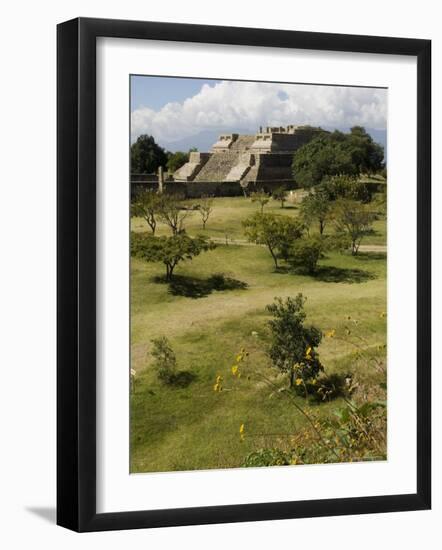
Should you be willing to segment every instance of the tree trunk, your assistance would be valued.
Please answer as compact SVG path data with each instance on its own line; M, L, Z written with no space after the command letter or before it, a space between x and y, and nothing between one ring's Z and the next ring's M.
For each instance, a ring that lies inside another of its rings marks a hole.
M275 266L276 271L278 269L278 265L277 258L272 249L269 246L269 250L273 259Z
M293 388L294 384L295 373L293 369L291 369L290 372L290 382L289 387L292 388Z

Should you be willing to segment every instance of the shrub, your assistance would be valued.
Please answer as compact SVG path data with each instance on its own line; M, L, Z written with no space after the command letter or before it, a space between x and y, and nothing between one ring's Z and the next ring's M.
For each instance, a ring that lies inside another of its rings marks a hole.
M317 327L304 325L305 318L304 305L305 300L301 293L294 298L289 297L284 301L277 297L275 303L268 305L266 309L274 316L268 323L271 333L271 343L268 354L274 365L282 371L289 373L290 386L305 384L306 381L314 378L324 369L314 348L320 344L322 337L322 333Z
M288 260L289 264L295 269L302 272L306 272L312 274L316 271L318 260L321 258L324 247L324 241L319 238L314 237L310 238L305 238L295 241L289 249Z
M290 454L278 449L272 448L263 448L265 449L260 449L249 454L245 459L242 465L244 467L278 466L285 465L290 465L292 460Z
M175 354L168 339L164 336L151 341L153 346L151 353L154 360L153 365L160 380L165 383L170 384L174 381L176 374L177 363Z

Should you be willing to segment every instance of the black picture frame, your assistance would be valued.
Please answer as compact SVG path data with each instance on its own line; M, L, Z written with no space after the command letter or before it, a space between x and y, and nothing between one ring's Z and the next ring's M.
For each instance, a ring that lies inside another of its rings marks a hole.
M57 341L57 524L79 532L279 519L419 510L429 509L431 505L431 395L430 348L431 205L431 40L332 34L168 23L79 18L57 25L58 58L57 63L57 180L58 184L57 299L58 332ZM413 494L233 505L107 513L96 512L96 248L96 37L109 37L317 50L414 56L417 60L417 360L417 492Z

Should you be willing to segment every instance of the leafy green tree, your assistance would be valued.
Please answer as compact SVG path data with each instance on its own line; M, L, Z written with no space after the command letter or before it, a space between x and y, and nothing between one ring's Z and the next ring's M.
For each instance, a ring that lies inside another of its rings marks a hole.
M361 127L353 127L349 134L338 131L331 132L323 132L295 152L292 165L293 176L299 187L308 187L320 184L325 176L346 175L356 177L363 173L372 173L380 171L384 166L384 155L382 146L374 142L370 135Z
M303 198L300 207L301 216L306 226L309 227L314 222L318 223L320 236L323 234L327 222L331 217L332 211L330 201L326 192L322 189L317 188L315 192L311 192Z
M167 166L167 170L171 173L173 173L189 161L189 154L181 151L176 151L178 152L168 154Z
M288 263L294 268L299 271L308 273L309 274L314 274L317 268L317 264L323 253L325 244L325 241L319 237L310 237L296 240L290 248L289 252Z
M303 230L303 226L298 220L291 217L273 214L266 214L256 213L242 222L247 239L251 242L267 246L275 265L275 269L278 269L278 256L286 260L288 256L288 251L294 240L301 237Z
M136 142L131 145L131 173L138 174L149 174L156 173L159 167L161 166L165 167L168 159L165 150L157 144L152 136L144 134L139 136Z
M350 199L366 203L372 202L372 191L368 184L354 176L342 175L337 176L325 176L320 185L315 188L318 189L326 195L330 201L334 201L340 198Z
M156 218L161 206L162 197L152 190L147 190L139 193L134 199L131 205L131 216L143 218L151 229L152 234L155 234L157 222Z
M213 198L205 196L202 196L198 205L198 210L201 216L202 220L202 226L204 230L206 228L206 224L209 218L209 217L213 210Z
M277 201L280 201L281 205L281 208L284 208L284 204L287 199L287 191L284 186L280 186L274 190L272 194L272 198Z
M268 354L273 364L283 372L288 373L291 387L296 383L298 385L316 377L323 368L315 348L320 344L322 337L322 332L314 326L305 326L306 314L304 310L305 299L302 294L298 294L295 298L289 297L284 300L277 298L273 304L266 306L267 311L274 317L267 323L270 329L271 341Z
M164 264L166 268L166 280L171 281L174 270L179 263L186 260L190 260L202 253L215 247L206 237L200 236L193 238L184 233L179 234L168 237L164 236L158 237L133 232L131 236L131 254L149 262L160 262Z
M346 199L342 199L336 202L335 211L335 220L337 232L348 236L351 243L351 251L352 255L357 255L363 237L372 232L372 224L375 218L375 214L365 205L357 201Z
M270 196L262 190L258 190L260 191L252 192L250 196L252 203L258 202L260 206L260 211L262 215L264 207L269 201L270 200Z

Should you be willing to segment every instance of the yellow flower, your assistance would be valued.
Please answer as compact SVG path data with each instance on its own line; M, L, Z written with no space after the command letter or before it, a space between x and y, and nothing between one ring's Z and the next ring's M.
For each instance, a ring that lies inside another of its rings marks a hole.
M221 375L217 375L216 379L216 383L219 384L220 384L220 383L222 380L223 379Z
M238 365L233 365L231 368L232 375L235 376L238 374L238 367L239 369Z
M327 331L325 334L326 337L329 338L333 338L335 335L335 329L334 329Z
M244 440L245 434L245 429L244 424L241 424L239 429L240 439L242 441Z
M297 378L295 381L295 382L297 386L301 385L303 381L302 378Z
M316 379L312 379L311 383L312 385L316 385L317 382Z
M312 358L311 356L312 348L309 346L306 351L305 356L307 359L311 359Z

